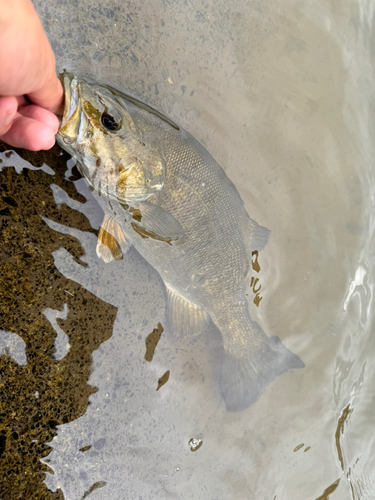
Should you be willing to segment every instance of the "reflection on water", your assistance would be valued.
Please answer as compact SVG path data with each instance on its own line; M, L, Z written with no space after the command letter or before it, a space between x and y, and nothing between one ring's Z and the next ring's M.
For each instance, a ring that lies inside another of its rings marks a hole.
M213 331L187 341L162 330L165 300L161 278L132 250L123 260L106 265L96 257L95 247L102 214L69 159L56 148L48 153L37 153L1 154L0 174L2 239L1 308L0 376L1 398L0 443L0 498L26 497L79 499L166 498L309 500L316 499L369 500L375 497L374 418L374 346L373 326L375 204L373 163L374 153L374 31L371 4L289 2L282 4L239 1L208 4L158 1L91 4L88 0L75 3L35 0L55 49L59 67L115 82L169 115L203 142L237 186L253 219L272 230L268 245L254 260L248 296L252 316L269 336L276 335L305 361L306 369L285 374L270 385L257 403L238 415L226 412L210 362L220 350ZM170 378L157 392L158 382L168 372Z

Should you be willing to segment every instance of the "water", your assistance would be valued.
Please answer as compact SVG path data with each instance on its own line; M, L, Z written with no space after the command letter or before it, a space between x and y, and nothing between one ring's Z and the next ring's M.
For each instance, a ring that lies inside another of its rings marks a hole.
M7 222L2 236L3 272L1 296L5 345L0 344L1 379L7 394L0 431L0 447L10 478L0 486L1 499L38 491L39 498L93 499L158 498L309 500L314 499L367 500L375 498L374 427L374 316L373 311L374 263L374 36L372 2L350 3L267 2L181 2L60 2L36 0L36 6L56 52L58 67L91 77L105 79L123 87L171 116L206 146L236 185L251 217L271 230L270 242L259 255L260 273L254 272L248 296L251 315L269 336L276 335L307 364L305 369L289 372L276 379L252 407L239 413L227 413L219 392L212 361L217 353L217 340L211 331L188 342L162 331L151 360L145 360L147 337L163 323L165 301L162 283L156 272L131 250L124 260L106 265L97 259L94 249L102 215L68 157L56 147L51 153L0 155L3 198L0 212ZM160 379L169 371L169 380L156 391ZM256 290L261 298L257 308Z

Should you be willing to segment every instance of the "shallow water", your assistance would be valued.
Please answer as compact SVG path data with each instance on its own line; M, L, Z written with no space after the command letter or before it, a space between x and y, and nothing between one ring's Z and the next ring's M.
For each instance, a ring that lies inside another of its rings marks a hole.
M61 2L36 0L36 6L56 52L58 67L118 84L169 115L203 143L235 183L252 218L272 231L269 243L259 256L261 271L252 275L260 280L249 291L250 313L269 336L276 335L305 362L306 369L287 372L269 385L259 401L241 413L228 413L218 391L214 363L219 343L212 330L190 341L162 332L151 362L144 360L147 336L163 321L165 304L163 285L157 273L133 250L121 261L106 265L96 258L95 245L102 214L70 160L57 147L47 154L0 153L3 229L2 248L4 265L1 292L4 323L0 343L1 380L8 393L0 431L3 471L12 471L0 489L0 498L17 498L40 489L37 498L95 499L158 498L309 500L314 499L367 500L375 498L374 427L374 336L373 289L375 176L374 171L374 32L371 2L319 2L250 3L152 2ZM170 378L157 392L158 380L169 370ZM259 308L253 302L260 284ZM191 438L201 447L192 452Z

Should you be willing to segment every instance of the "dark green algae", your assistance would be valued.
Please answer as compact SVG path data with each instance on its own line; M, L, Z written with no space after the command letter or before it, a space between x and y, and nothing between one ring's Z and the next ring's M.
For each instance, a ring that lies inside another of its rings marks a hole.
M35 170L24 169L19 175L13 167L4 167L0 173L0 301L1 329L19 335L26 344L27 365L21 366L4 353L0 357L0 500L31 499L64 499L62 491L51 492L43 482L49 466L40 462L41 457L47 462L51 448L48 444L58 432L55 426L73 421L86 413L89 396L97 390L88 384L91 367L91 355L99 345L110 337L116 315L116 308L101 300L77 283L66 278L55 267L52 252L63 246L79 264L85 265L80 259L84 252L77 238L55 232L39 216L44 216L61 224L97 234L83 214L63 204L57 208L50 185L55 183L73 199L83 203L85 199L76 189L73 181L81 176L74 167L70 179L65 179L66 163L70 157L57 146L48 151L36 153L13 149L25 160L39 169L45 162L56 174L50 175L41 169ZM58 324L69 338L70 350L61 361L54 358L54 341L57 333L42 312L47 308L62 311L65 303L69 310L66 320L57 319ZM0 152L10 150L8 146L0 141Z

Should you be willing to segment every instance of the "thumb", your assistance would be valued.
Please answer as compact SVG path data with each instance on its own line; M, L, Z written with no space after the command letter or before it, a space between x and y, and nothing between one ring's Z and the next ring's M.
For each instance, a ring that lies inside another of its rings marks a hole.
M63 109L64 97L64 93L62 85L56 74L52 74L51 78L47 79L43 87L36 91L32 92L28 94L28 98L35 104L40 106L56 114L62 114Z

